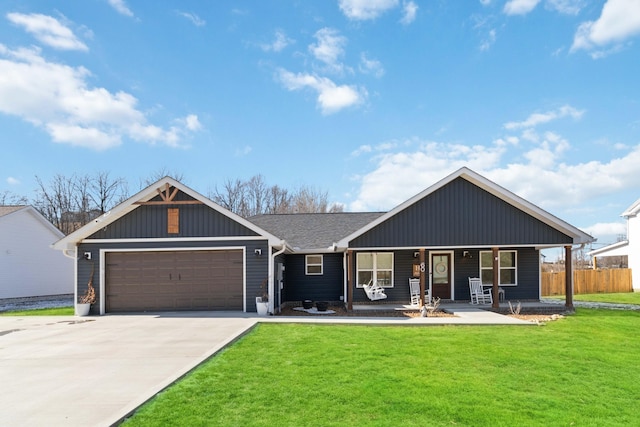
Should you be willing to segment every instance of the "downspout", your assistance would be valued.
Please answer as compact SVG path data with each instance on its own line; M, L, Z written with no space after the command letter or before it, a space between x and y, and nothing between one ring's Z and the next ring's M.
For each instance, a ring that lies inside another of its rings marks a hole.
M275 291L274 286L275 276L274 274L275 258L285 252L286 248L286 240L281 240L280 244L283 245L281 249L274 253L272 253L270 262L269 267L270 274L268 275L272 278L269 282L269 313L273 315L274 309L274 301Z

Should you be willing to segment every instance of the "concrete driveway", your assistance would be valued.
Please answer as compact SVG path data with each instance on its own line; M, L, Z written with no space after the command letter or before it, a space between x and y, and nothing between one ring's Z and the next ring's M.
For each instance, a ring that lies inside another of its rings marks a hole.
M164 313L153 315L127 315L92 317L0 317L0 426L108 426L114 423L181 376L251 328L258 321L244 313Z

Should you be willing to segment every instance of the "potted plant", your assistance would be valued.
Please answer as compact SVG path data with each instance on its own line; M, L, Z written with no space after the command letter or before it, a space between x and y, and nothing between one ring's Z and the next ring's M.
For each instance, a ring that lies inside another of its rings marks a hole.
M96 299L95 290L93 286L94 265L92 265L90 277L88 282L87 289L83 295L78 297L78 302L76 308L76 314L79 316L86 316L89 314L91 305L95 303Z
M268 314L269 302L269 297L267 285L268 280L266 279L262 281L260 287L260 291L259 296L256 297L256 304L258 316L259 315L263 316Z
M318 301L315 303L318 311L322 312L327 311L329 303L326 301Z

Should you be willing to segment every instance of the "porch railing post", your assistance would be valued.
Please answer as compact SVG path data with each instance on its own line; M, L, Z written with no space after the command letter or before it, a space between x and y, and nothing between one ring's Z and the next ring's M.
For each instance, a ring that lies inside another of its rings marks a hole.
M499 248L495 247L492 248L493 266L493 272L492 295L492 308L499 309Z
M569 310L574 310L573 301L573 282L572 259L572 246L565 246L565 307Z
M347 254L347 309L352 311L353 307L353 251L348 249Z
M420 253L419 257L420 263L420 297L419 304L421 308L425 303L424 299L426 283L426 274L425 253L425 249L421 247L419 251Z

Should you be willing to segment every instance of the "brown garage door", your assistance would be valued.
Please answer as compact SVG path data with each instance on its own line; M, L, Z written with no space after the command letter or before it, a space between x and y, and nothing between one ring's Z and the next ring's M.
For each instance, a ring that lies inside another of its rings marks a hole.
M110 252L106 254L105 284L106 292L106 312L189 310L243 310L243 252L239 250L214 250L212 251L166 251L132 252Z

